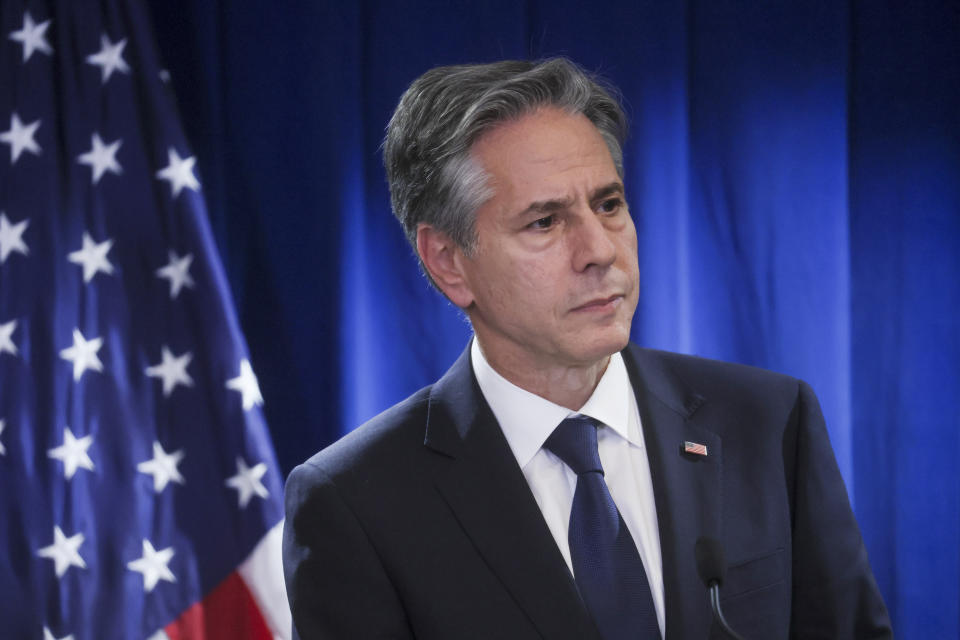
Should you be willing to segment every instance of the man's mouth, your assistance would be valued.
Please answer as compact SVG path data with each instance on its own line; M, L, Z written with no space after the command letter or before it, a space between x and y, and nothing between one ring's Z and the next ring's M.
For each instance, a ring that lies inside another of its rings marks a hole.
M624 297L621 293L606 297L593 299L572 309L573 312L605 312L615 310L620 304Z

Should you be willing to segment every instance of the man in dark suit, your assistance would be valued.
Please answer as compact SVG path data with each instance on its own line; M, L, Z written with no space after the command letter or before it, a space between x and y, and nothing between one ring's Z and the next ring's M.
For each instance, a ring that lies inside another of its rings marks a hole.
M476 337L441 380L378 416L294 470L287 483L284 565L296 636L303 638L705 638L718 633L694 560L694 544L702 535L720 539L729 560L722 598L727 620L747 638L890 638L888 615L876 587L815 398L803 382L757 369L637 348L627 342L638 295L636 234L625 200L620 151L626 125L619 105L599 83L567 60L512 62L433 69L410 85L391 120L384 152L394 208L431 282L469 317Z

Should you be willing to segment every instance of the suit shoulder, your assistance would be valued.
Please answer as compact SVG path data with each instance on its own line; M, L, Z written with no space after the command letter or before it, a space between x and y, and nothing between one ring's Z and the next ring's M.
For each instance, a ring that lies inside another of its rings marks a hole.
M390 465L390 461L400 458L423 445L429 397L432 387L428 386L372 418L312 456L294 470L291 475L302 473L318 473L333 481L364 468L375 469Z
M660 359L667 366L679 373L687 373L709 377L730 378L760 382L768 384L784 384L790 386L796 386L800 381L793 376L750 365L672 352L641 348L640 350Z
M634 347L631 352L641 365L653 363L668 375L683 383L687 387L709 397L738 397L751 396L767 401L776 398L791 404L796 401L799 394L809 390L808 384L795 377L753 366L689 355L657 350Z

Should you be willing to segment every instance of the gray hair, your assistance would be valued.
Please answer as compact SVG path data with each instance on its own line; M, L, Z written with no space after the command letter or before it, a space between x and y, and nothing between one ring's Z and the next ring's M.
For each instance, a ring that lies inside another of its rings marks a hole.
M513 120L544 106L552 106L574 114L582 114L594 124L608 147L617 171L622 179L622 144L626 135L626 119L615 90L564 57L539 61L503 61L489 64L448 66L431 69L414 81L401 98L388 126L383 151L393 210L415 251L418 224L425 223L446 234L469 256L475 248L475 212L492 194L486 174L470 155L471 145L485 132L505 121Z

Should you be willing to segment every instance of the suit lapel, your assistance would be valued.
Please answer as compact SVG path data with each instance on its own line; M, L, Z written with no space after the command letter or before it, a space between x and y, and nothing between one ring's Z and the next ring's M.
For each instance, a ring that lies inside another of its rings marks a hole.
M582 603L573 580L506 441L473 376L468 348L431 391L425 445L439 454L434 469L435 485L484 559L544 638L596 639L600 638ZM720 537L722 443L719 435L699 424L705 399L683 386L656 353L631 345L623 354L638 403L652 477L658 519L664 580L667 640L708 636L711 622L709 599L696 571L694 548L698 536ZM684 454L682 447L685 440L706 445L707 457Z
M431 391L425 445L438 453L434 474L436 486L481 555L544 638L600 639L579 597L575 584L542 516L539 508L501 430L473 378L468 348Z
M639 407L652 478L659 528L664 579L667 639L708 637L711 620L710 607L706 589L699 579L694 558L694 548L697 538L705 535L720 538L722 453L720 436L696 423L703 411L696 415L706 400L685 388L665 366L657 353L630 345L623 353ZM704 457L682 452L685 440L706 445L708 455Z

